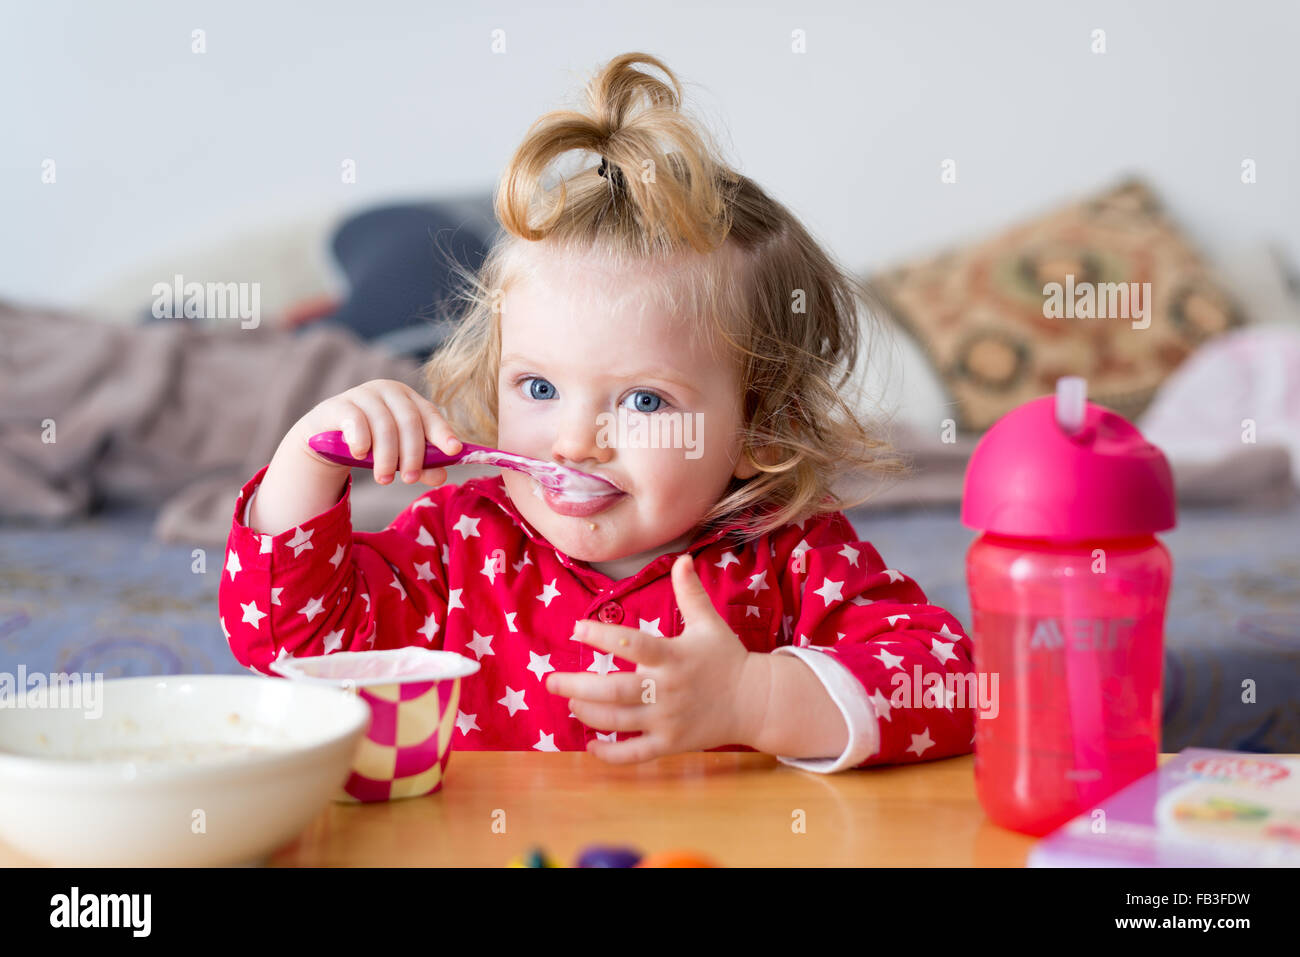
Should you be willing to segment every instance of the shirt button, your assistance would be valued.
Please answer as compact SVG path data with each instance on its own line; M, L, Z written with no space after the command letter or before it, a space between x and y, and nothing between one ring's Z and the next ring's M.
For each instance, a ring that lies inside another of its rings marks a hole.
M609 601L600 606L598 613L599 618L603 623L618 624L623 620L623 609L617 602Z

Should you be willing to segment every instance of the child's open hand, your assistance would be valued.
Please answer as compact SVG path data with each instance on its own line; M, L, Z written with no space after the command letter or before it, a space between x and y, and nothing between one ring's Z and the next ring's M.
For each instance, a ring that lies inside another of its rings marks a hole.
M568 697L572 713L588 727L620 732L641 731L638 737L616 742L593 740L588 751L611 763L638 762L677 752L699 750L730 744L750 744L755 717L767 703L762 700L762 655L750 653L715 610L695 570L690 554L680 556L672 568L672 584L684 621L683 633L671 640L624 626L586 620L578 621L574 637L606 653L638 663L635 673L556 672L548 675L547 690Z

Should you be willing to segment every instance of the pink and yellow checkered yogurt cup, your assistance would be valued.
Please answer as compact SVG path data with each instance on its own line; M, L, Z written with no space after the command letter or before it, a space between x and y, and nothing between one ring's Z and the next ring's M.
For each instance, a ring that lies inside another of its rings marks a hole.
M480 664L454 652L411 647L398 649L366 652L338 652L323 656L280 659L269 666L278 673L292 680L331 685L364 698L371 708L371 721L366 735L361 741L349 778L333 799L339 802L370 802L421 796L438 791L442 786L450 753L461 680L479 671Z

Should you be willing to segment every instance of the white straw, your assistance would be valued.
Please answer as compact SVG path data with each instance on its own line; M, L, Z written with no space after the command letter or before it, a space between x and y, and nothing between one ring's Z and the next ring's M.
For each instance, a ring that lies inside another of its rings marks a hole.
M1067 376L1057 379L1055 410L1056 422L1068 434L1073 434L1083 427L1085 415L1087 387L1085 378L1076 376Z

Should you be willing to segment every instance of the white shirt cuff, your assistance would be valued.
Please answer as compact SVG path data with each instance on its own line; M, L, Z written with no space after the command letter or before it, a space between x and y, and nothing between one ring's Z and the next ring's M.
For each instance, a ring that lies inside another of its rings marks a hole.
M831 773L854 767L878 752L880 744L879 720L874 707L861 684L851 671L831 655L812 647L782 646L771 652L797 656L808 665L822 682L831 698L840 709L848 726L849 736L844 752L837 758L791 758L778 756L778 761L800 769L822 773Z
M251 513L251 508L253 500L257 493L258 489L254 488L250 494L247 501L243 516L243 524L247 529L249 526L249 517Z

